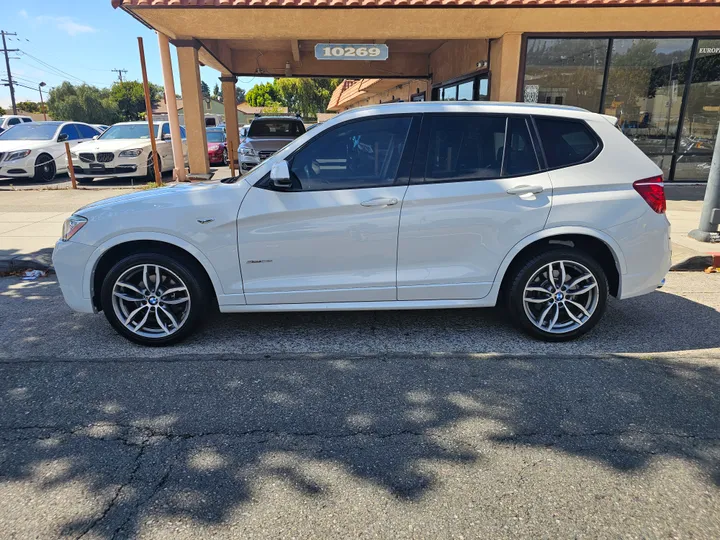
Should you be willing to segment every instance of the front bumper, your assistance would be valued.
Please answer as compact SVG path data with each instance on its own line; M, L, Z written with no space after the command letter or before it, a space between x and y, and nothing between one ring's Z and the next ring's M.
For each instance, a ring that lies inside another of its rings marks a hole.
M96 247L76 242L58 240L55 246L52 257L53 264L64 299L70 308L76 311L86 313L96 313L92 300L90 287L85 285L85 266Z
M85 162L77 158L73 158L73 168L76 176L89 177L116 176L125 176L130 177L143 176L147 174L147 156L143 154L135 158L131 157L124 158L122 157L115 157L112 161L103 163L93 162Z
M35 171L34 170L36 156L31 153L29 157L11 161L4 161L0 162L0 177L16 177L20 178L33 176Z

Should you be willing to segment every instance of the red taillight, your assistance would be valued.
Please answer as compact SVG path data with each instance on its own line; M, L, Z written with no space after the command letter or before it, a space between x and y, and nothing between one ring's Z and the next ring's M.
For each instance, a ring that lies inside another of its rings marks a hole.
M657 176L636 181L632 184L634 188L654 211L660 214L665 213L666 209L666 199L664 189L663 176Z

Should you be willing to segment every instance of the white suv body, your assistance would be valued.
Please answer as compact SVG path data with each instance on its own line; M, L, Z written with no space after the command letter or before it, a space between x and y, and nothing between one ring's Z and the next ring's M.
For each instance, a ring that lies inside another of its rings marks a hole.
M0 118L0 133L6 130L15 125L18 125L24 123L29 123L33 121L31 117L27 116L17 115L2 115Z
M608 118L576 108L494 103L404 103L356 109L340 115L295 140L241 179L171 187L100 201L75 212L54 252L55 267L67 304L81 312L103 311L117 331L136 342L159 345L183 339L202 318L203 308L216 302L221 312L454 308L494 306L502 300L519 326L540 339L567 340L583 334L599 322L609 293L622 299L652 292L661 284L670 265L669 228L660 169L615 128Z
M147 177L153 180L154 172L152 161L152 143L149 137L147 121L120 122L105 130L96 139L77 146L72 153L72 158L75 175L82 182L90 181L96 177ZM170 138L169 122L155 122L156 147L159 155L161 172L172 171L174 167L174 160ZM187 146L184 127L181 127L183 153L187 158Z

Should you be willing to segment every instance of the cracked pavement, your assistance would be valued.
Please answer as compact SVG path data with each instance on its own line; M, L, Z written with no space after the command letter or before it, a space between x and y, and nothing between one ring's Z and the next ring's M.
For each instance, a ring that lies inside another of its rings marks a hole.
M170 349L142 349L115 336L103 318L70 313L51 279L21 285L16 278L0 278L0 536L10 538L367 538L720 537L720 277L701 274L671 274L666 289L647 297L613 304L604 323L594 333L573 344L551 345L531 341L516 333L494 310L472 311L300 314L217 317L193 340Z

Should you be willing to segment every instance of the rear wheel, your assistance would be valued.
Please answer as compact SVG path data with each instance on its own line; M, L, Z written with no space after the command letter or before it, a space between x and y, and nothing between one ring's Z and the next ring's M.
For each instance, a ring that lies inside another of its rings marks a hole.
M556 249L534 257L521 266L511 278L509 290L506 298L507 306L513 322L531 336L547 341L568 341L587 333L599 322L606 308L608 289L607 278L600 265L592 258L579 251L568 249Z
M53 180L56 174L56 165L54 159L49 154L42 154L38 156L35 163L33 179L42 182L48 182Z
M226 147L223 152L223 163L225 166L229 165L229 161L228 150Z
M146 177L149 182L156 182L155 172L152 152L148 157L147 166L147 172ZM158 168L160 173L162 177L162 164L161 159L158 155Z
M109 322L121 335L136 343L152 346L162 346L176 343L187 337L202 320L208 305L208 291L203 287L203 283L196 278L201 272L191 260L149 252L127 256L115 264L104 278L101 293L102 308Z

